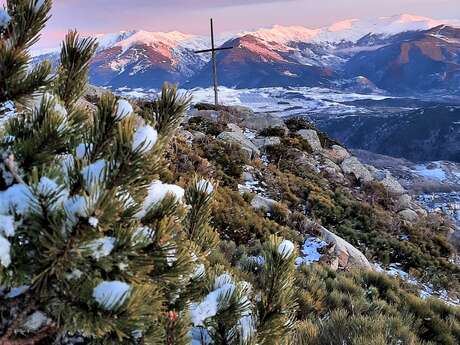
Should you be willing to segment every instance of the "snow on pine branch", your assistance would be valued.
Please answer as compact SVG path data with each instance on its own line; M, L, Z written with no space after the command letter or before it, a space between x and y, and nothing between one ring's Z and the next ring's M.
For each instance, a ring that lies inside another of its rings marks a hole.
M283 258L287 258L291 257L294 251L295 248L294 243L288 240L283 240L279 246L278 247L278 252Z
M158 133L152 126L146 125L137 128L133 138L132 149L133 151L137 151L141 153L146 153L151 150L152 150L156 143L158 138Z
M199 191L203 191L207 194L211 194L214 190L214 187L211 182L204 179L202 179L198 181L197 180L196 187Z
M131 115L134 111L132 106L128 101L120 99L119 101L118 99L115 117L116 120L120 121L127 117Z
M112 310L117 307L121 305L125 302L129 295L131 291L131 286L126 283L119 281L104 281L97 285L93 290L93 297L103 309Z
M148 193L143 203L142 208L136 215L137 219L142 219L147 214L149 210L164 199L168 195L172 195L177 201L181 201L183 199L185 192L183 188L179 186L170 184L163 184L161 181L157 180L152 182L148 189Z
M193 338L191 342L198 340L194 337L205 334L207 338L208 334L205 328L205 321L217 315L219 308L226 306L222 302L223 298L227 298L232 297L238 290L248 293L250 292L251 288L250 284L246 282L235 283L230 275L225 273L215 278L214 285L214 290L209 293L200 303L191 303L189 310L191 319L195 328L192 330L191 334ZM239 302L243 307L240 319L237 322L236 326L244 341L250 338L254 332L254 323L253 314L251 308L251 303L246 295L242 295Z

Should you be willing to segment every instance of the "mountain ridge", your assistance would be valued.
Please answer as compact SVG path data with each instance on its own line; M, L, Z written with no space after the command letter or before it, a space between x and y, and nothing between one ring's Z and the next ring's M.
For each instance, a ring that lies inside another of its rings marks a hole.
M410 15L401 15L367 20L347 20L319 29L310 29L299 26L279 26L217 37L217 45L232 46L236 49L218 53L219 84L239 88L281 86L333 86L347 84L357 79L357 89L361 89L361 77L368 79L369 84L390 92L426 91L430 89L457 90L460 82L460 21L442 21ZM96 37L100 45L90 69L90 81L97 85L115 88L125 87L134 88L159 88L165 79L189 88L210 85L210 54L194 54L198 50L209 48L209 38L177 32L150 32L143 30L129 30ZM420 80L429 79L427 83L420 81L414 85L410 79L415 74ZM395 62L399 52L405 49L405 56ZM48 52L45 56L52 59L59 58ZM399 70L392 68L395 64L404 65ZM39 55L34 58L38 61L43 57Z

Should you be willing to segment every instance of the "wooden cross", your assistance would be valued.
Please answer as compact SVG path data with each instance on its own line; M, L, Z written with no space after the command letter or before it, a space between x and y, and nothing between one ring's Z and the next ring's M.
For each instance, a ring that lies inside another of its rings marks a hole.
M215 103L216 107L219 104L218 93L217 66L216 57L216 52L219 51L232 49L235 47L226 47L216 48L215 46L214 37L213 20L211 17L210 21L211 31L211 49L202 50L194 52L197 54L203 53L207 53L211 52L212 54L212 75L214 90L215 99Z

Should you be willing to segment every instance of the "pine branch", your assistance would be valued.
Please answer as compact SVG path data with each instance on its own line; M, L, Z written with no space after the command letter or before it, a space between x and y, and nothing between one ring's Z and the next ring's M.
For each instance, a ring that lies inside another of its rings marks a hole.
M90 61L94 54L97 48L96 39L90 38L85 38L81 39L76 31L70 31L66 36L61 49L60 65L54 85L54 89L56 93L64 103L66 107L70 109L85 91Z

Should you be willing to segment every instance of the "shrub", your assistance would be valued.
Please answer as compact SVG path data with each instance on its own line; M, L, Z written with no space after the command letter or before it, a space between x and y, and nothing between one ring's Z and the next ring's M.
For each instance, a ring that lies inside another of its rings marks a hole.
M204 133L208 135L217 136L222 132L225 130L225 125L220 123L217 123L213 121L206 119L207 118L196 116L198 117L193 117L189 120L187 124L186 129L200 132Z

